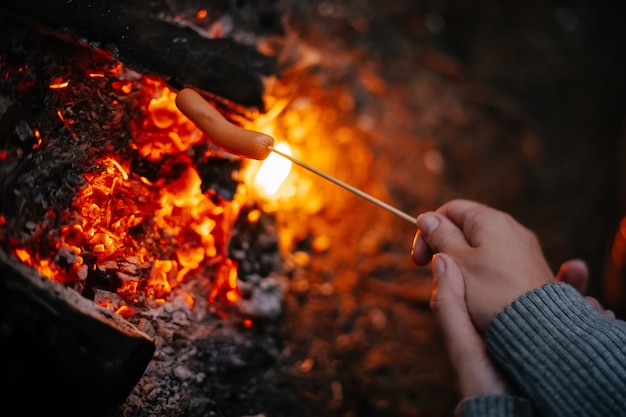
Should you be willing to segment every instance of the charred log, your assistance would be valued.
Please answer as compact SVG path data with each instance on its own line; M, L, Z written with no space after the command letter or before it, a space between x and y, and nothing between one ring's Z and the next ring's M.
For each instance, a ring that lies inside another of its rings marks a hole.
M253 45L246 45L232 39L219 37L211 40L189 25L184 26L174 21L177 16L167 16L165 2L150 6L141 1L69 2L51 2L43 0L11 1L2 7L11 14L38 23L60 35L67 34L111 52L129 67L144 74L153 74L164 78L175 87L192 86L244 106L263 108L263 77L278 73L276 59L259 53ZM275 34L283 31L279 24L281 11L271 4L253 15L257 16L252 29L265 34ZM209 9L210 15L220 17L229 11L219 9L219 5ZM179 4L179 9L170 12L181 14L185 12Z
M98 306L71 290L42 276L0 251L0 365L4 400L36 396L37 400L20 402L20 411L26 415L44 412L48 414L58 412L68 415L96 416L103 415L122 402L143 374L155 350L155 344L148 336L115 314Z

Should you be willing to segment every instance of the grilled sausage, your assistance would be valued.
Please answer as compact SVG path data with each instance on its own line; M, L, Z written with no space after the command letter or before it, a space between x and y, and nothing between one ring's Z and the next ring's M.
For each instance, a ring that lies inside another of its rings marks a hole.
M243 157L261 160L266 158L270 154L270 149L274 144L274 138L262 133L245 129L232 124L198 93L194 89L184 88L177 94L175 102L178 109L200 129L210 137L215 144L230 153Z

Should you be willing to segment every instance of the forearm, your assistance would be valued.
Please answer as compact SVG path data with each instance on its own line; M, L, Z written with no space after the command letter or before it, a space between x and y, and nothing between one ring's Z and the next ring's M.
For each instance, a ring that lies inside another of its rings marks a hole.
M494 319L487 332L487 346L494 359L517 385L523 394L529 398L543 416L565 416L582 415L592 417L599 416L620 415L626 407L626 322L607 318L591 308L573 288L564 283L553 283L533 291L519 298Z

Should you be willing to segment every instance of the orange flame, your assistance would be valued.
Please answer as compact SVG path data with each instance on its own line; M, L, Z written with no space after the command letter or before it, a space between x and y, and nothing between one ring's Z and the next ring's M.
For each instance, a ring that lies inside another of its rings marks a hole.
M239 293L237 287L237 264L230 259L226 259L224 263L219 267L215 284L209 295L208 299L210 303L215 303L219 296L225 294L227 299L232 303L236 302L239 297Z
M175 95L160 79L145 76L138 87L134 82L116 81L112 83L114 88L126 94L140 89L138 108L144 109L146 117L133 124L134 135L131 147L141 157L150 162L161 162L166 155L176 157L178 162L186 164L186 168L167 180L160 179L154 182L132 172L131 161L116 155L106 155L96 161L98 169L85 174L86 186L80 190L72 206L75 211L72 222L62 227L55 245L56 253L49 257L21 248L15 248L13 253L23 262L34 267L47 277L65 284L83 283L90 273L115 277L117 294L131 303L141 290L149 300L161 301L193 271L207 265L218 263L225 259L226 235L241 205L236 201L216 203L201 191L201 180L187 153L190 147L204 139L202 133L176 109ZM222 296L231 302L237 301L236 268L225 260L228 278L216 284L212 301ZM75 122L70 119L65 119L60 109L57 114L67 128ZM118 314L128 317L132 312L131 308L117 308ZM133 230L140 230L145 234L136 239ZM90 72L91 77L100 77L103 72ZM112 72L122 71L117 67Z
M169 293L193 272L208 266L217 268L214 284L208 297L210 303L221 301L236 303L241 296L238 286L237 264L226 256L228 233L248 193L253 194L253 188L238 190L233 201L216 201L202 192L202 181L191 159L196 145L208 140L201 131L179 112L175 104L175 94L160 78L145 76L137 81L123 80L124 68L119 64L107 71L88 71L87 76L91 78L114 77L111 87L135 101L134 108L144 117L133 117L131 149L135 156L106 154L95 161L95 169L85 174L85 186L81 188L72 205L73 212L59 232L50 255L45 255L22 248L13 248L17 257L49 278L65 284L85 285L88 276L99 276L116 283L114 291L130 305L140 298L140 293L157 303L163 302ZM267 199L287 198L303 187L295 187L290 161L272 153L261 165L258 161L244 161L243 178ZM287 102L278 100L267 115L244 127L273 134L272 121L285 107ZM173 170L168 161L176 161L176 170L164 178L160 174L149 178L133 170L137 158L147 163ZM125 317L130 317L134 310L127 305L114 305L104 297L100 302ZM297 108L287 118L300 129L297 136L304 137L303 123L295 116ZM75 122L59 110L57 115L68 130ZM49 87L55 90L69 86L65 80L54 80ZM287 143L277 143L277 148L288 155L292 153ZM253 210L249 214L251 220L261 213ZM188 297L187 302L193 307L194 298ZM118 105L121 100L114 99L111 104ZM38 147L42 139L37 131ZM245 326L251 326L253 321L247 320ZM78 139L78 135L70 130L73 137ZM213 152L208 148L205 156Z

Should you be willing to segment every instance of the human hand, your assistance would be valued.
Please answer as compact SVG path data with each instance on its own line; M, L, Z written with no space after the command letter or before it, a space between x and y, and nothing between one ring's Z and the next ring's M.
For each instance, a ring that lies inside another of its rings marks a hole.
M504 379L497 370L488 356L483 338L478 332L471 320L465 300L465 288L462 274L453 260L447 254L441 253L435 255L432 261L433 283L433 290L430 301L431 308L437 315L451 363L456 372L460 391L463 398L485 395L513 394L512 389L508 387ZM556 276L556 280L572 285L582 296L586 292L589 277L589 272L585 262L578 259L573 259L563 263ZM595 298L586 296L586 299L590 306L609 317L616 317L611 310L605 310Z
M554 281L555 277L545 259L539 243L534 233L505 213L476 202L465 200L452 200L433 212L425 212L417 218L418 231L415 237L411 254L413 262L421 267L428 264L435 254L445 253L458 267L464 282L466 306L473 323L480 332L484 332L493 317L524 293Z
M431 297L431 307L438 317L451 363L457 374L460 390L463 398L482 395L512 394L511 388L506 383L493 364L486 351L484 340L472 322L466 302L464 277L459 267L447 253L439 253L434 255L423 235L417 234L411 256L418 265L424 265L432 259L433 283L434 288ZM589 278L589 272L584 260L572 259L562 264L556 276L556 280L571 284L581 295L585 294ZM609 317L615 317L612 311L603 309L599 302L593 297L585 297L590 306Z
M436 313L451 364L456 373L461 396L465 398L483 395L494 395L505 394L509 391L504 380L494 366L487 353L484 341L472 322L465 300L465 287L462 274L455 262L445 252L434 255L432 266L433 276L433 290L430 301L431 309Z

